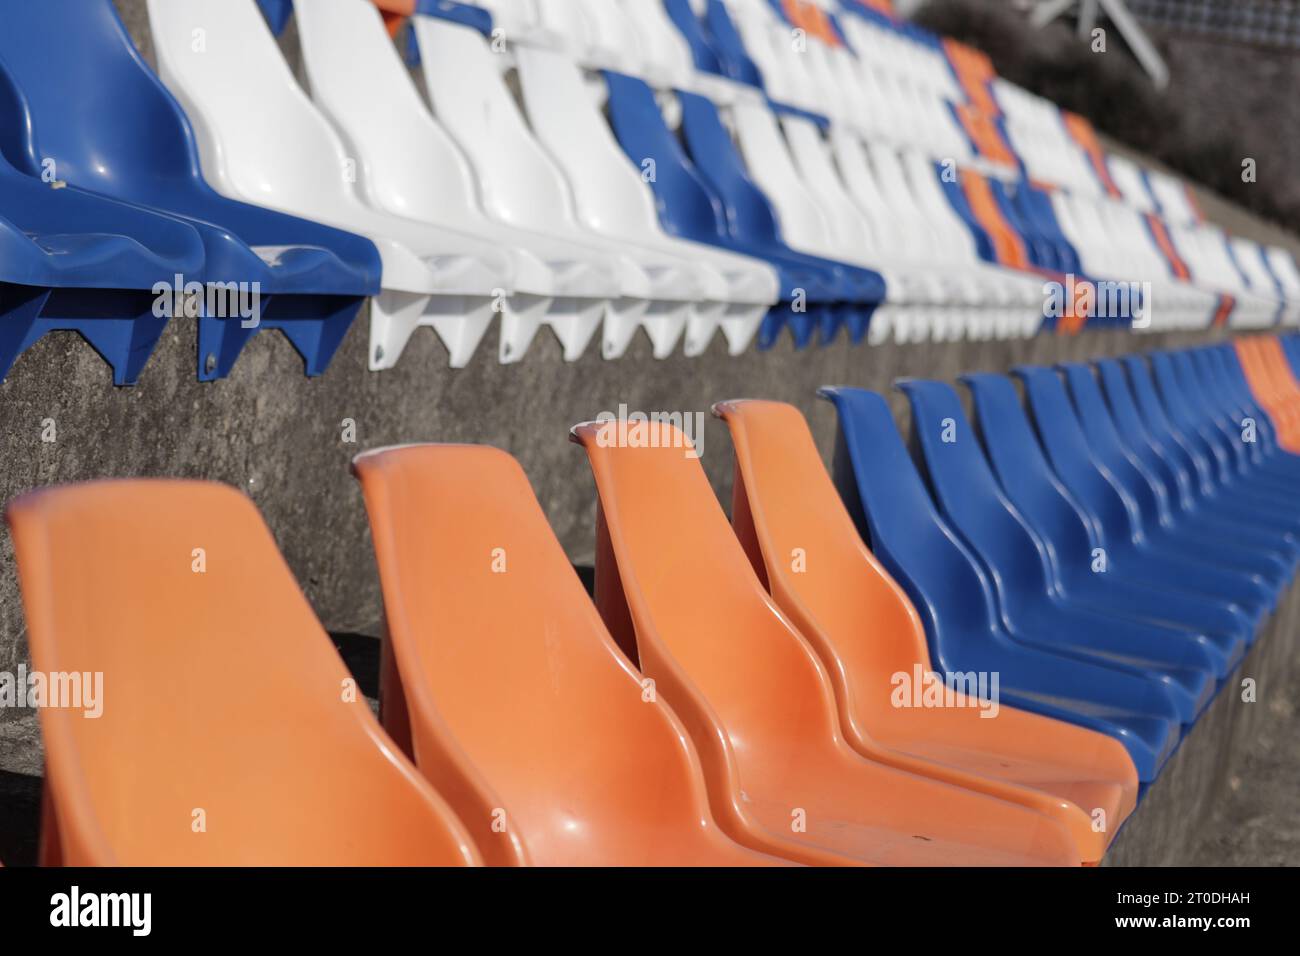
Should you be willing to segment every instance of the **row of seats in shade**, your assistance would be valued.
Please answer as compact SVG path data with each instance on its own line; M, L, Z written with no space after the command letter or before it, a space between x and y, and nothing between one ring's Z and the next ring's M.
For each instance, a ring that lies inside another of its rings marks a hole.
M495 322L501 362L521 360L541 327L551 328L572 360L598 339L603 356L620 357L642 329L658 355L703 353L719 333L732 353L773 344L787 329L799 348L812 341L1008 337L1090 322L1131 323L1136 304L1045 317L1044 279L1151 280L1141 311L1152 327L1278 321L1300 294L1300 277L1287 253L1238 248L1187 213L1184 188L1133 171L1118 177L1146 206L1091 170L1123 168L1103 155L1085 123L1001 82L982 57L863 6L730 0L486 0L482 5L376 0L396 24L409 17L425 93L418 88L369 0L153 0L147 4L161 81L142 60L109 0L54 0L6 7L8 29L0 40L0 235L6 244L0 372L49 330L79 330L113 366L115 383L134 383L175 310L197 311L199 378L226 376L259 328L282 329L303 357L308 375L324 372L366 297L371 296L369 365L376 370L394 366L417 327L433 327L456 367L467 363ZM293 74L274 37L294 17L309 93ZM175 286L198 287L199 301L174 302ZM787 55L793 29L801 35L800 55Z
M506 453L483 446L420 445L366 452L353 462L368 512L385 607L380 726L320 627L251 501L223 485L178 481L113 481L35 490L8 505L34 668L104 675L102 717L46 707L40 714L47 762L41 856L49 864L819 864L1064 865L1097 862L1177 746L1250 649L1300 555L1300 340L1263 339L1056 368L1020 368L1025 404L1006 375L969 375L975 422L946 382L905 380L920 460L912 460L883 396L850 387L826 390L840 417L833 480L798 409L753 399L714 407L732 433L736 476L730 525L683 433L665 423L596 421L574 427L599 490L594 603L555 538L520 466ZM921 682L934 673L945 693L922 707Z

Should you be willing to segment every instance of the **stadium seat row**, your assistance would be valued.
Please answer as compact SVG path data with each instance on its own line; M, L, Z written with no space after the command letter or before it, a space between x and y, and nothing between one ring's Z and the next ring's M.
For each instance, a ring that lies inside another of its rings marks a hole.
M36 490L8 504L34 669L47 674L103 675L106 694L98 716L56 706L40 710L47 765L41 859L64 864L812 864L1078 865L1098 863L1143 793L1246 653L1295 572L1300 549L1300 336L1015 371L1026 401L1007 375L968 375L974 421L949 383L905 379L917 460L912 459L883 396L850 387L823 390L840 417L832 478L798 409L755 399L717 404L736 451L730 526L687 436L672 423L654 418L584 422L571 433L589 458L599 498L594 601L586 595L516 461L482 446L418 445L369 451L353 461L370 520L386 615L379 691L383 730L295 584L254 504L231 488L192 481L109 481Z
M1300 322L1300 274L1290 253L1232 236L1202 221L1183 185L1104 152L1087 122L998 78L984 55L893 19L887 4L842 0L484 0L481 4L396 0L148 0L156 76L131 41L110 0L6 1L0 60L0 375L46 331L76 329L111 363L116 384L135 382L170 317L197 317L199 379L227 376L247 340L263 327L283 330L315 376L326 369L365 299L370 298L369 366L392 368L417 327L433 327L456 367L468 363L495 320L502 363L521 360L541 327L551 328L573 361L598 337L602 356L619 358L642 329L658 355L703 353L720 330L730 352L773 345L788 328L797 348L847 335L874 342L1010 337L1103 324L1153 329ZM300 84L274 37L294 17L306 84ZM407 60L421 65L413 77L389 34L409 20Z

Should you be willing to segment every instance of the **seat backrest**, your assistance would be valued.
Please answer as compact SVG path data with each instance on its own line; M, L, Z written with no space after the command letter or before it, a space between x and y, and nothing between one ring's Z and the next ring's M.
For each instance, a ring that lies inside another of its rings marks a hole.
M561 54L548 50L521 48L516 51L519 77L525 106L534 133L564 171L574 189L578 218L588 227L601 234L633 239L656 239L663 235L656 216L652 194L640 168L634 166L617 142L600 109L608 94L604 79L599 74L588 80L577 66Z
M995 574L994 580L1005 609L1014 614L1017 602L1023 594L1050 591L1048 553L999 487L953 387L941 381L903 380L897 384L911 402L913 437L923 454L930 486L945 518Z
M733 525L757 572L777 602L823 657L833 682L863 728L872 726L871 712L888 707L887 695L879 692L895 673L910 672L916 663L930 670L924 627L908 597L865 546L823 463L804 417L794 406L773 402L746 400L719 403L714 410L728 425L735 450Z
M1278 280L1269 269L1266 263L1263 249L1256 241L1243 237L1229 237L1228 241L1230 254L1247 281L1250 290L1261 296L1281 300L1283 296L1283 290Z
M660 223L671 235L703 242L716 242L726 235L722 202L713 192L668 125L651 89L642 79L607 71L605 77L609 95L609 115L612 128L625 154L635 164L652 163L655 175L650 179Z
M365 495L385 603L388 636L399 669L417 762L426 773L450 766L465 785L447 790L490 863L530 861L542 865L593 865L653 860L655 833L687 831L709 814L698 760L681 726L659 698L645 695L641 676L615 645L550 528L522 469L508 454L481 446L424 445L383 450L359 456L353 465ZM507 833L494 829L496 807L504 811Z
M1023 380L1028 404L1032 411L1038 437L1058 477L1082 506L1090 511L1104 534L1110 547L1115 548L1142 531L1142 521L1135 502L1121 487L1105 466L1094 457L1058 372L1054 369L1035 366L1020 366L1013 371Z
M1147 185L1147 181L1142 175L1141 169L1134 161L1114 153L1106 155L1106 164L1112 180L1120 191L1124 199L1131 207L1143 212L1154 212L1156 208L1155 201Z
M645 44L637 29L637 23L627 14L625 5L617 0L577 0L586 21L588 41L588 60L594 66L618 68L645 75L647 70Z
M833 150L836 170L850 198L873 228L875 234L888 234L890 251L901 258L920 258L926 246L923 224L899 214L892 202L894 191L882 188L871 166L866 147L860 138L850 130L837 126L832 128L830 145Z
M513 225L551 232L572 229L576 224L571 188L558 167L537 140L504 79L503 71L509 68L507 57L493 52L488 39L474 29L422 15L412 21L421 52L421 63L435 115L468 155L483 188L483 202L496 218Z
M1268 267L1280 285L1287 300L1293 303L1300 301L1300 270L1297 266L1295 258L1290 251L1282 247L1272 246L1264 249L1264 254L1267 260Z
M1245 441L1242 430L1246 427L1245 419L1255 413L1240 401L1229 383L1225 381L1217 365L1203 349L1196 348L1175 351L1174 358L1187 388L1197 394L1209 414L1215 417L1221 427L1229 436L1231 445L1248 461L1259 462L1270 438L1268 422L1257 425L1255 441Z
M1145 517L1151 520L1169 516L1167 489L1139 458L1128 450L1116 426L1091 366L1083 363L1065 363L1058 367L1066 380L1078 421L1094 458L1123 490L1131 495Z
M962 375L962 381L970 387L974 400L976 415L988 457L1006 495L1063 560L1078 560L1078 555L1090 555L1098 536L1094 521L1076 502L1048 463L1012 381L1005 375L989 373Z
M821 393L835 404L840 420L834 469L836 484L860 530L869 537L872 550L892 577L903 587L925 624L931 657L944 672L958 669L966 640L988 630L995 617L992 589L973 555L939 514L902 440L884 397L858 388L823 389Z
M1146 466L1150 471L1162 477L1170 495L1179 497L1188 502L1192 501L1193 488L1188 470L1175 451L1168 448L1165 441L1154 436L1141 417L1129 382L1120 363L1112 358L1097 361L1097 367L1105 394L1107 404L1119 433L1126 445Z
M703 22L714 47L718 52L726 74L736 81L760 88L764 86L766 79L758 65L747 51L745 44L724 0L704 0Z
M478 186L465 158L428 111L385 28L379 11L370 0L296 0L296 19L306 73L315 103L332 119L358 163L358 181L379 208L395 213L450 226L476 217Z
M722 57L722 52L708 30L701 14L695 10L692 0L662 0L662 5L665 13L691 53L693 68L703 74L724 75L726 70ZM646 6L635 0L623 0L633 5Z
M165 205L165 195L175 188L196 188L201 182L198 154L190 127L180 107L141 58L110 0L52 0L38 4L12 4L5 12L5 29L0 32L0 58L19 87L30 117L3 116L7 137L26 130L21 152L5 148L11 162L31 175L42 176L44 161L53 160L56 178L91 190L156 205ZM58 35L58 42L36 42L34 38Z
M1210 424L1203 415L1203 409L1185 394L1177 369L1169 355L1160 351L1153 351L1148 355L1156 387L1171 420L1186 432L1200 435L1213 448L1214 443Z
M802 251L827 256L836 256L836 246L825 215L816 199L804 182L794 162L775 115L766 104L747 98L730 106L730 116L737 144L751 178L776 210L782 235L791 246Z
M549 37L561 44L567 53L585 60L600 52L596 47L595 24L591 19L587 6L582 0L533 0L539 13L541 26L548 31Z
M83 693L94 674L102 677L101 713L83 716L83 708L45 707L40 712L57 841L64 862L73 865L349 865L471 863L479 858L461 824L384 734L298 587L252 502L229 487L200 482L139 480L56 487L18 497L6 509L19 565L33 666L46 674L82 675Z
M1173 224L1195 223L1200 219L1192 204L1185 183L1176 177L1153 170L1146 170L1145 175L1150 191L1158 204L1164 218Z
M959 171L959 181L972 213L979 225L990 237L996 262L1012 268L1027 269L1030 265L1023 239L1005 217L989 180L973 169L966 168Z
M906 176L906 184L926 218L926 228L923 235L933 237L932 241L947 256L966 263L976 262L979 258L975 242L964 222L951 205L941 185L941 179L947 168L934 163L919 151L911 150L900 155Z
M1207 346L1196 350L1197 357L1213 375L1241 412L1256 419L1256 426L1263 444L1270 452L1276 448L1278 439L1277 431L1271 417L1250 391L1242 373L1232 344L1224 343L1219 345Z
M297 210L317 210L326 216L357 206L349 165L352 161L336 133L299 86L254 0L148 0L148 9L160 74L195 126L205 178L221 192L266 205Z
M900 230L909 230L925 237L925 246L932 251L935 244L942 244L944 239L935 237L936 230L929 227L924 212L918 202L900 155L885 143L874 142L867 145L872 169L876 182L894 209L900 221Z
M721 746L726 753L712 757L734 768L726 784L729 794L744 788L746 779L777 782L792 749L808 741L828 741L839 735L833 690L816 654L767 594L728 523L688 439L672 424L645 422L594 422L574 428L574 439L584 447L592 467L617 574L635 632L643 671L658 682L659 690L690 727L707 764L710 748Z
M662 2L646 3L639 0L615 0L635 30L640 43L646 79L654 84L665 88L682 87L692 82L696 67L693 58L693 51L688 41L675 26ZM595 0L598 4L604 0Z
M1184 433L1181 427L1171 419L1157 390L1149 366L1142 355L1127 355L1120 360L1127 372L1139 410L1148 429L1156 438L1171 442L1170 449L1181 455L1183 462L1195 471L1198 482L1204 487L1213 480L1213 463L1207 456L1207 452Z
M829 147L818 124L804 116L786 115L781 120L792 159L810 196L814 196L822 213L833 248L841 258L859 262L868 256L880 262L880 252L875 233L850 197L831 158Z
M784 243L782 232L771 202L761 189L756 185L720 117L717 106L705 97L690 93L682 93L678 96L682 110L682 128L687 146L697 167L724 205L727 227L733 236L757 243Z

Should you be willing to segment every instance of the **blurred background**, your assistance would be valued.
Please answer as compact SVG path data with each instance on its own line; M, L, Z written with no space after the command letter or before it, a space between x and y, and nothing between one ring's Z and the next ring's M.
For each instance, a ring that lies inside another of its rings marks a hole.
M1294 234L1300 232L1300 178L1295 175L1300 133L1300 0L1122 0L1117 11L1127 11L1168 71L1164 85L1141 64L1121 22L1107 15L1108 0L900 0L894 7L922 25L965 41L989 54L1001 75L1088 117L1100 131ZM1254 160L1253 180L1243 176L1246 159Z

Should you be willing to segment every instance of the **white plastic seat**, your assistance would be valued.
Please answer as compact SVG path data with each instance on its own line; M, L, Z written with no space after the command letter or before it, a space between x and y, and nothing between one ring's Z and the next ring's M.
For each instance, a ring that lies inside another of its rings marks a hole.
M600 58L601 50L593 44L593 24L580 0L533 0L538 14L538 21L541 31L535 31L530 35L517 38L517 42L562 51L579 62L596 64L592 60Z
M1041 280L1037 277L985 261L980 256L974 238L945 195L939 177L941 173L928 158L915 151L908 151L898 157L912 200L922 209L937 239L935 247L941 251L943 268L959 278L975 283L979 302L986 308L994 311L995 330L1005 337L1034 335L1041 323L1043 299ZM884 166L886 152L882 146L876 152L876 165Z
M1284 323L1290 325L1300 325L1300 271L1291 252L1281 247L1272 246L1262 249L1270 271L1281 287L1286 308L1283 317Z
M160 75L187 112L196 132L205 179L224 195L319 221L369 237L380 250L383 270L381 294L371 303L370 364L373 369L389 368L418 324L433 325L457 362L465 359L504 299L515 292L513 263L500 249L461 233L374 210L361 200L354 185L354 163L338 136L297 84L254 0L147 0Z
M694 270L678 258L615 243L586 229L577 216L571 185L529 127L503 76L514 64L511 54L493 52L484 36L470 28L431 17L418 16L413 19L427 90L436 116L468 156L483 190L483 204L490 215L513 226L544 232L612 256L618 264L622 294L607 310L602 348L605 358L616 358L625 352L638 326L645 326L661 353L663 329L675 325L684 329L692 304L705 297Z
M854 201L840 177L817 125L806 117L787 115L781 120L791 152L808 192L819 204L832 240L842 259L874 269L885 278L887 295L884 305L884 317L878 309L872 324L877 330L877 342L886 328L912 330L916 324L911 321L918 307L930 320L929 330L942 323L934 309L949 304L949 292L934 275L882 252L883 242L878 239L870 222Z
M1085 273L1092 279L1128 283L1150 283L1150 299L1144 303L1146 323L1135 328L1139 331L1167 331L1173 329L1203 329L1212 321L1218 305L1218 293L1180 280L1152 237L1142 214L1125 203L1109 198L1088 198L1056 192L1052 197L1056 215L1065 233L1077 250Z
M1189 200L1186 183L1176 177L1153 170L1147 170L1147 178L1151 192L1158 205L1162 217L1172 225L1196 224L1200 218Z
M544 22L537 0L476 0L475 5L487 10L492 14L494 31L501 41L513 43L525 42L558 48L564 43L561 38L553 35Z
M956 214L941 188L936 167L917 151L900 153L886 143L872 142L867 147L871 170L881 193L888 197L900 220L924 221L928 237L924 254L934 267L962 283L974 283L974 301L982 306L968 314L969 338L1012 338L1035 334L1042 321L1041 280L981 260L968 227Z
M1243 237L1225 237L1230 249L1232 261L1245 280L1245 285L1252 295L1264 302L1276 303L1272 316L1275 321L1282 319L1284 308L1284 301L1282 288L1265 261L1263 250L1257 242Z
M791 247L803 253L848 262L853 250L838 250L823 211L799 176L771 109L757 96L746 96L719 112L728 124L750 175L772 204L777 215L783 237Z
M702 353L720 325L732 354L738 354L749 346L765 313L779 298L779 279L772 267L757 260L668 236L658 221L654 197L639 168L634 166L620 147L600 109L609 92L599 74L586 80L578 66L558 52L521 47L516 53L524 105L534 132L573 184L578 218L591 231L619 242L628 248L659 256L669 256L693 273L703 290L703 301L692 305L686 325L685 353L692 356ZM648 318L647 327L658 356L666 355L683 331L670 316L658 323Z
M620 292L615 265L609 258L547 234L508 226L487 217L478 202L479 187L464 156L431 115L389 37L379 12L369 0L297 0L295 8L304 62L314 101L333 120L356 157L362 197L378 210L452 227L499 246L515 263L517 288L546 293L508 297L502 315L499 356L502 363L521 360L542 321L552 326L567 353Z
M729 127L750 176L772 205L784 240L791 248L805 254L869 268L863 248L845 248L837 239L823 205L804 179L794 161L775 115L758 94L739 96L735 102L720 109L720 114ZM873 314L871 327L889 328L897 312L897 298L891 299L886 278L886 302Z
M1190 223L1169 224L1168 232L1176 250L1185 263L1196 285L1217 294L1228 295L1234 299L1234 304L1228 323L1235 327L1253 328L1272 324L1276 318L1277 304L1274 299L1263 299L1251 290L1246 279L1230 258L1224 233L1215 227Z
M697 85L694 60L688 44L668 15L660 0L593 0L597 3L610 3L618 6L633 27L640 46L641 56L639 63L641 77L652 86L661 89L694 89ZM628 64L617 67L622 72L630 72Z
M1141 169L1135 162L1117 154L1110 154L1107 158L1108 171L1126 202L1133 208L1145 213L1156 211L1156 205L1153 197L1147 187L1142 175Z

